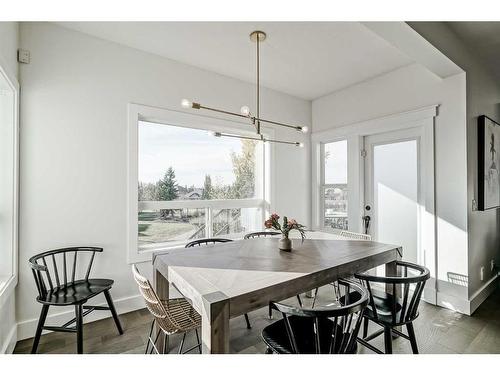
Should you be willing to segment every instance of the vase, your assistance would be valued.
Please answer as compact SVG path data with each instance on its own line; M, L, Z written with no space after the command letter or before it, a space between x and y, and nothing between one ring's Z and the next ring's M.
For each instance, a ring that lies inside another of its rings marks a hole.
M292 249L292 242L288 237L284 237L279 240L279 249L283 251L290 252Z

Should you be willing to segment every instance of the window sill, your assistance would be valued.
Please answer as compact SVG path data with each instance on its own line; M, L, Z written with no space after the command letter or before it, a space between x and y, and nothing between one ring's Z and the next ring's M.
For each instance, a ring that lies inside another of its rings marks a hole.
M9 298L15 290L15 288L17 284L17 275L11 275L10 277L2 276L0 276L0 308L2 308L5 303Z

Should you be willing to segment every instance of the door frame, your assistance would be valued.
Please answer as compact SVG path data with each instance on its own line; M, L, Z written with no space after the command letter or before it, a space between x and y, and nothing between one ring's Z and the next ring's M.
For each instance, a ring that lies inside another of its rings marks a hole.
M321 144L341 139L348 139L348 178L349 200L355 204L348 204L353 209L349 209L349 230L361 232L364 200L364 160L363 153L365 136L412 128L421 127L423 131L422 148L421 172L426 175L424 203L425 220L420 237L424 249L426 265L430 270L431 278L426 284L424 299L428 302L436 304L436 284L435 279L438 267L437 256L436 229L437 221L435 215L435 161L434 132L435 118L438 114L439 105L437 104L417 109L349 124L339 127L318 132L313 132L311 136L312 144L312 215L313 229L321 230L322 218L320 189L322 160L321 155Z

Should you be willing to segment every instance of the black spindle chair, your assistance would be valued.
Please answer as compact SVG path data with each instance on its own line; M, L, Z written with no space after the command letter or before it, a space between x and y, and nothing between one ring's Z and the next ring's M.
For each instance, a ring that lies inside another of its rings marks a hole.
M42 304L42 307L31 352L36 353L40 338L43 330L77 333L77 354L83 353L83 317L95 310L110 310L119 333L121 335L123 331L109 291L115 281L108 279L97 279L89 278L94 261L95 254L102 252L103 248L91 247L73 247L47 251L31 257L29 261L38 291L37 301ZM45 322L50 306L70 306L75 305L75 317L61 326L46 326ZM108 306L88 306L84 305L87 301L103 292ZM78 266L84 260L89 261L85 267Z
M251 239L264 237L268 237L280 235L282 234L280 232L272 231L258 231L256 232L247 233L244 237L244 239ZM302 301L300 297L300 295L296 295L300 307L301 306L302 308ZM269 308L269 318L272 319L272 309L270 305Z
M267 353L288 354L353 354L357 352L357 345L356 340L360 327L364 310L368 302L368 292L360 284L346 280L339 280L339 289L344 296L339 306L317 309L308 309L271 302L272 308L281 312L283 318L264 328L262 337L267 346Z
M223 243L232 242L232 240L231 239L223 238L203 238L205 239L200 239L194 240L190 242L185 245L185 248L190 248L198 246L211 245L209 244ZM252 328L250 322L248 315L249 314L244 314L245 322L246 320L247 329L251 329Z
M267 237L279 235L281 234L280 232L272 231L259 231L257 232L253 232L245 234L244 239L250 239L263 237Z
M385 354L392 354L392 334L400 336L410 341L412 352L418 355L418 348L414 331L413 322L419 315L418 308L425 285L430 276L429 270L425 267L404 261L396 261L397 275L374 276L364 273L355 275L365 286L370 294L368 306L364 313L363 338L357 338L360 343L377 353L384 353L368 342L384 333ZM369 320L381 326L383 328L368 336L368 328ZM408 336L396 329L404 325L407 327ZM386 286L390 286L391 293L384 292ZM377 288L377 283L384 288Z

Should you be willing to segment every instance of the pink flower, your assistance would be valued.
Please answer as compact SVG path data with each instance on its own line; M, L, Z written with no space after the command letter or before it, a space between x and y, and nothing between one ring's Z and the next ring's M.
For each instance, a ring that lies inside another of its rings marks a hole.
M267 229L268 227L268 229L272 227L272 220L268 219L270 220L266 220L264 224Z
M278 220L280 217L278 214L274 213L271 215L271 219L274 220Z
M295 219L291 219L289 220L288 221L288 225L289 227L298 225L297 221Z

